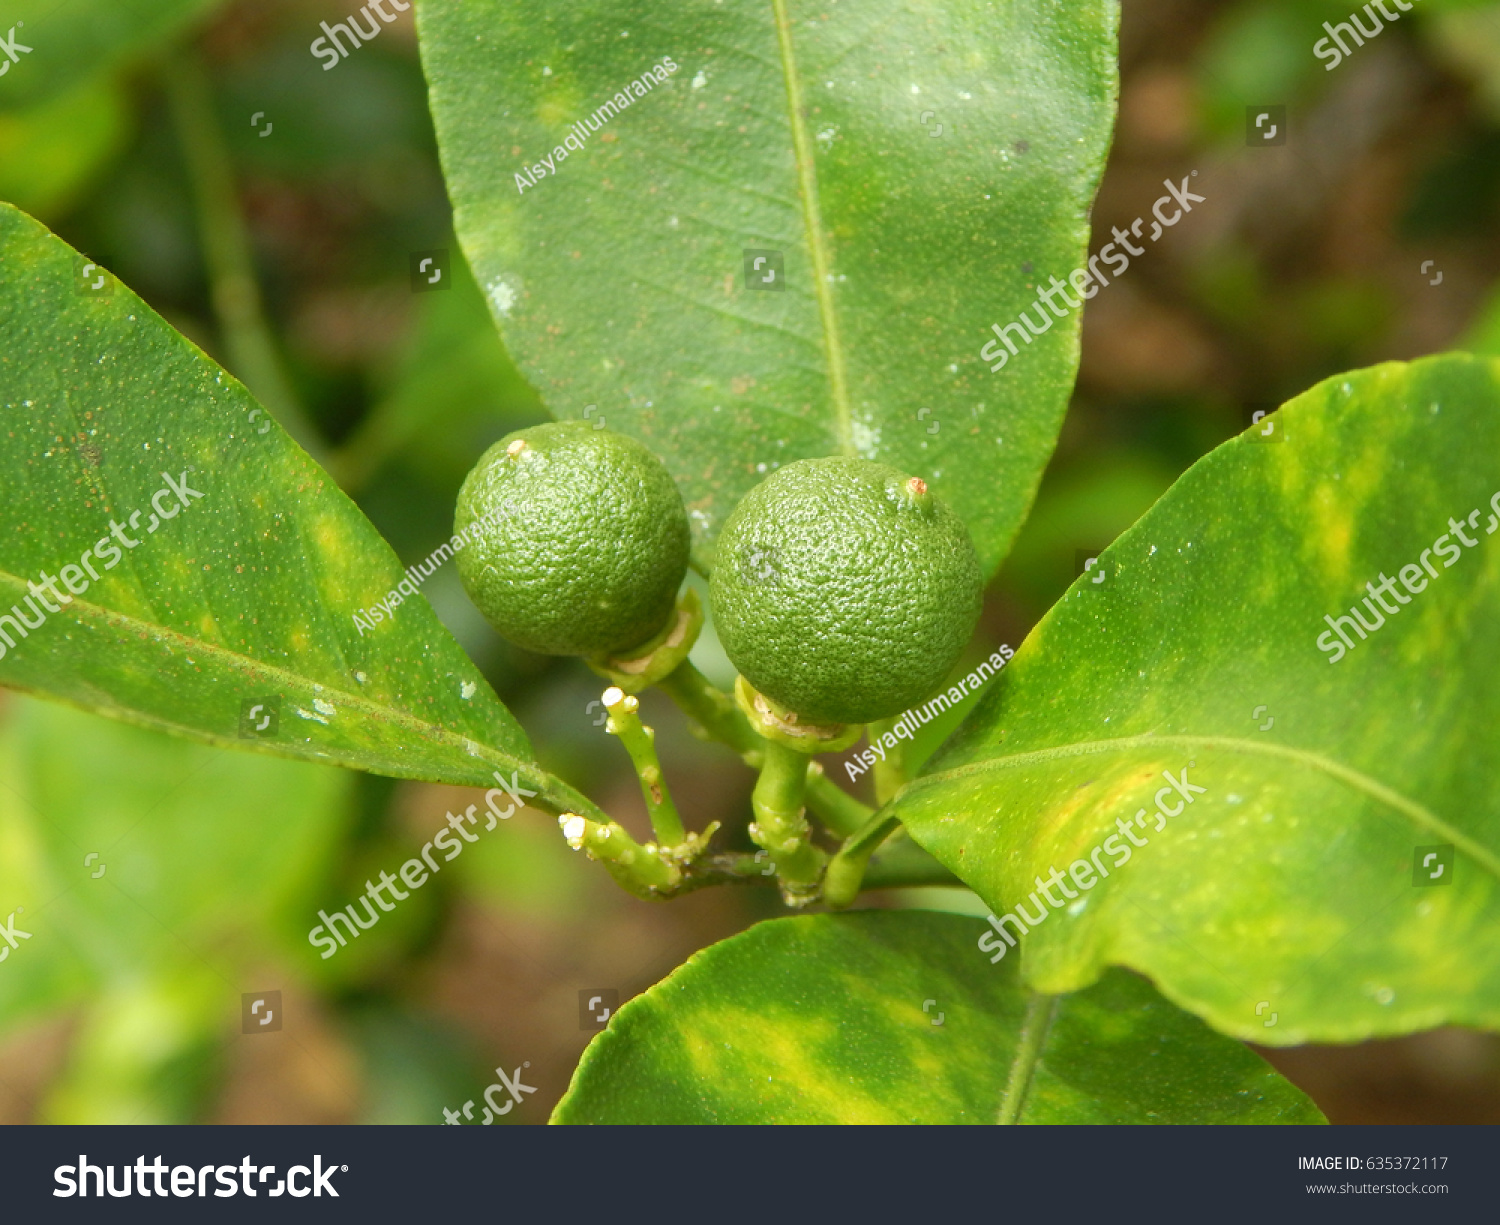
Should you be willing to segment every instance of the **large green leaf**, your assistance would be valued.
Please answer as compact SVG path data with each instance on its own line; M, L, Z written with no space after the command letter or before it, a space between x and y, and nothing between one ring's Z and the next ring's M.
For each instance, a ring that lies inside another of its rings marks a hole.
M123 61L146 52L175 35L219 4L221 0L10 0L0 11L0 36L8 40L14 26L16 59L0 52L0 65L9 65L0 79L0 108L33 103L67 89L87 77L116 67Z
M992 967L974 944L983 922L933 912L863 912L772 920L699 953L661 983L626 1005L588 1049L553 1119L555 1123L994 1123L1005 1108L1011 1122L1034 1123L1321 1123L1313 1104L1255 1055L1162 1000L1143 980L1118 970L1085 993L1052 1003L1026 996L1012 960Z
M953 740L894 803L913 836L1002 913L1022 904L1039 923L1024 939L1027 982L1043 992L1077 991L1114 963L1146 972L1166 995L1226 1032L1269 1044L1354 1040L1454 1023L1500 1028L1500 688L1500 537L1500 364L1454 355L1354 372L1320 384L1280 410L1280 442L1258 441L1261 424L1202 459L1041 622ZM1375 631L1346 651L1328 627L1385 575L1412 579L1392 615L1359 611ZM1081 872L1069 895L1049 884L1059 909L1031 896L1036 879L1093 856L1111 834L1117 841L1094 861L1113 873ZM1163 774L1206 790L1185 804ZM1125 821L1145 846L1129 847L1116 824ZM1473 547L1455 543L1450 518L1459 523Z
M534 766L525 734L422 599L409 596L367 631L353 620L406 580L399 561L360 512L237 383L116 281L106 280L107 295L92 296L80 274L81 257L25 215L0 205L0 468L7 499L0 517L0 610L27 609L28 582L69 577L88 586L32 630L1 620L13 643L0 658L0 684L62 698L89 709L230 746L256 748L399 776L489 786L493 770L516 771L556 807L588 804ZM242 712L274 694L280 697L279 726L266 725L265 738L245 738ZM123 540L109 540L118 521Z
M994 375L980 356L994 325L1013 322L1051 275L1064 278L1084 261L1089 207L1107 148L1116 92L1114 0L815 5L799 0L728 6L709 0L588 0L550 7L475 0L421 6L418 30L458 233L514 356L556 416L599 419L646 442L668 462L690 505L698 564L711 564L713 538L729 510L766 472L800 457L862 454L926 476L968 522L988 573L996 567L1022 518L1053 446L1077 368L1079 314L1071 313ZM778 292L751 292L748 251L779 252ZM555 169L528 188L517 174L547 156ZM631 82L668 60L661 81L631 97ZM584 120L587 139L569 153L563 142ZM632 104L593 118L618 92Z

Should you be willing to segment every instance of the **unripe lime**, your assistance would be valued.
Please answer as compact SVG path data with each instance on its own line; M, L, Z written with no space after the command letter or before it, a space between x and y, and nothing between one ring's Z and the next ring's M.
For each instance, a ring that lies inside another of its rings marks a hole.
M782 468L752 490L730 515L720 535L710 591L715 628L732 663L756 689L804 719L825 723L863 723L896 715L929 696L954 666L973 632L981 607L983 575L964 523L920 481L885 465L851 457L802 460Z
M543 424L512 433L488 449L466 479L458 496L455 532L474 527L472 542L456 555L459 574L472 600L501 635L528 650L555 655L600 655L642 645L667 624L688 563L690 532L682 499L666 467L641 442L579 422Z

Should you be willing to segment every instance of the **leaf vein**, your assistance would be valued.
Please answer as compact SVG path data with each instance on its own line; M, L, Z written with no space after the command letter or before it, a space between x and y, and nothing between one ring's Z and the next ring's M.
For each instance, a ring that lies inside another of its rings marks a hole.
M215 659L228 669L258 674L258 678L294 689L315 686L346 709L361 712L424 739L457 749L470 758L472 745L482 760L515 769L528 784L537 786L540 798L551 805L595 816L599 810L571 788L522 759L403 710L200 639L73 597L65 619L61 613L53 615L88 629L100 628L123 630L156 642L162 648ZM113 695L100 689L101 698L107 697L112 704L100 703L100 712L229 748L245 748L240 741L113 702ZM345 761L334 753L309 748L309 753L293 752L266 741L256 741L256 750L305 759L308 755L343 765ZM62 695L6 680L7 687L55 699ZM0 582L23 586L23 579L0 569Z
M1446 822L1426 807L1365 774L1315 752L1291 747L1229 737L1149 734L1118 739L1082 742L991 758L918 778L908 785L906 792L925 790L943 781L1070 757L1123 751L1146 746L1170 745L1191 749L1199 747L1234 752L1282 757L1323 772L1409 817L1415 824L1447 839L1482 865L1492 875L1500 880L1500 857Z
M846 369L833 295L829 241L822 224L812 144L805 120L805 111L792 43L786 0L772 0L782 64L786 82L789 116L816 294L822 323L836 433L842 453L855 457Z

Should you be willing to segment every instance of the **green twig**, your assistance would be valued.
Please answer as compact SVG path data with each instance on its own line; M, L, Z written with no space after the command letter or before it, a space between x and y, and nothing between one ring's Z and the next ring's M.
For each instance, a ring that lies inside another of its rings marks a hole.
M758 770L762 763L765 740L757 734L731 697L715 686L691 662L686 661L659 683L659 687L698 725L706 736L730 747L751 767ZM874 811L846 793L825 775L821 764L814 762L809 768L805 785L805 799L808 809L826 826L840 837L846 837L862 826Z
M874 782L877 805L882 806L890 801L905 785L908 780L905 764L905 745L903 740L893 737L895 744L886 748L885 755L878 760L874 768ZM869 725L868 734L872 745L885 734L893 730L895 720L885 720Z
M658 685L709 737L734 749L751 768L761 769L767 742L756 733L731 697L712 684L694 665L686 661ZM873 858L867 855L860 886L863 890L917 886L957 886L963 883L936 859L905 837L880 845L879 840L872 845ZM808 809L830 830L844 839L855 835L871 821L876 811L854 798L827 777L820 762L810 762L803 782L803 799ZM710 870L698 864L684 883L683 889L730 880L747 880L759 884L764 865L748 859L731 873L721 867ZM852 870L854 863L847 859L844 871ZM719 855L702 864L726 859Z
M602 701L609 714L606 730L620 738L635 767L654 833L661 844L668 847L676 847L685 840L686 832L666 784L654 745L654 731L642 724L638 712L639 703L637 698L625 694L620 688L613 686L603 692Z
M623 888L639 897L664 896L675 890L681 879L681 869L654 846L640 846L623 828L613 821L598 823L577 814L562 814L558 822L567 842L575 850L583 850L589 857L603 862L610 873Z
M659 687L712 738L732 748L752 767L759 768L765 742L753 729L730 695L719 689L688 660L684 660L681 664L658 683Z
M809 757L777 742L766 741L761 771L751 800L756 820L748 828L752 840L767 851L775 865L784 900L791 906L800 907L815 899L826 856L824 852L812 845L803 805Z
M766 886L778 883L774 871L767 872L768 862L763 851L754 855L744 852L728 852L703 856L684 868L682 881L676 892L682 894L708 885L739 884Z
M161 79L185 159L195 202L213 306L227 351L228 365L304 450L321 463L326 458L324 445L302 410L279 356L264 311L253 262L250 237L236 197L232 165L222 134L214 117L214 105L205 70L195 52L186 49L170 56L161 67Z
M841 838L849 837L863 827L874 814L875 810L855 799L827 777L821 762L813 761L809 767L806 785L806 801L808 807L828 829Z

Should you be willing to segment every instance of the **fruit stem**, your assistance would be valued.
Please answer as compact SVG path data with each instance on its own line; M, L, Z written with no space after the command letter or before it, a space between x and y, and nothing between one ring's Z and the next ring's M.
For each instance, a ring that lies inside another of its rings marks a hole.
M894 747L887 747L885 757L877 762L874 768L874 781L877 806L883 806L899 792L908 780L905 764L904 741L893 735ZM868 734L872 745L894 727L894 720L884 720L869 725Z
M639 703L637 698L625 694L619 687L612 686L604 691L601 699L609 715L605 730L619 737L631 759L638 777L654 833L662 846L675 847L684 842L687 834L666 784L654 745L654 731L642 724L638 712Z
M784 900L789 906L800 907L815 899L826 855L810 842L810 828L805 818L803 804L809 757L787 746L770 741L765 744L761 772L752 796L752 807L755 817L748 831L753 841L767 851L776 869Z
M806 801L808 807L828 829L841 838L845 838L855 833L874 815L874 810L851 796L826 776L822 763L814 760L809 767L806 783Z
M642 846L634 841L623 827L612 821L600 824L575 813L564 813L559 818L559 824L569 845L575 850L582 850L592 859L601 860L616 882L633 894L646 898L659 897L674 892L682 877L680 869L659 854L654 846Z
M735 750L753 766L758 767L764 742L751 726L730 695L719 689L687 659L658 683L659 687L711 736ZM755 761L748 760L753 753Z
M712 738L730 747L752 768L759 769L762 763L765 741L757 734L732 698L717 687L689 661L684 661L657 685ZM835 834L844 838L859 829L875 811L856 800L825 775L821 764L814 762L808 772L805 784L805 800L810 811Z
M858 831L849 837L829 864L823 886L823 898L830 907L837 908L847 907L860 891L865 871L872 854L901 823L895 816L876 814Z

